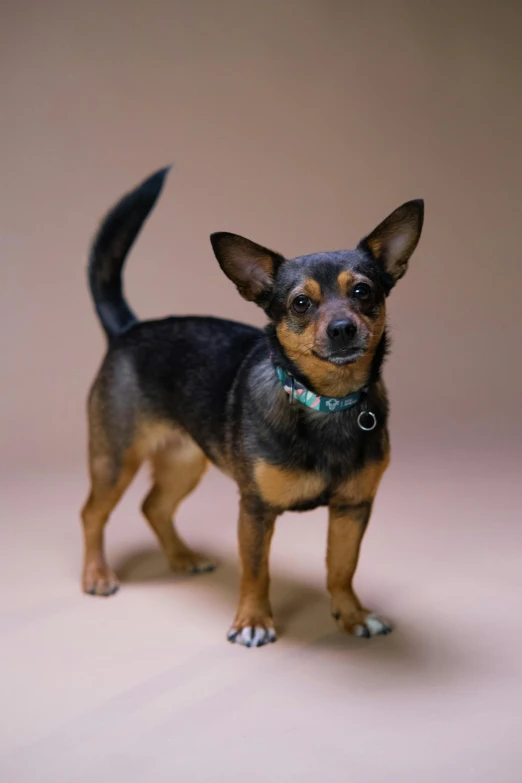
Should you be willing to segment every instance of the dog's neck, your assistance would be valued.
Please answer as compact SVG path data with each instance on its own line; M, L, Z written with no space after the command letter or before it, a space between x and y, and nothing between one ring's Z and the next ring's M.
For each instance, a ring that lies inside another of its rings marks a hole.
M341 367L325 362L321 362L313 357L299 357L299 362L288 356L277 337L274 325L269 323L265 331L268 339L273 362L315 394L323 396L341 398L369 387L378 382L381 376L382 365L388 349L388 339L385 331L372 355L364 355L359 361L351 365Z

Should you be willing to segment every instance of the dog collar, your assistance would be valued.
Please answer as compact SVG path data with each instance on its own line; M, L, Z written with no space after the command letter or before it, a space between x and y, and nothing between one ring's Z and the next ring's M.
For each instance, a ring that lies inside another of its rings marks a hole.
M270 356L280 382L284 390L289 396L289 401L291 405L295 400L308 407L319 412L334 413L349 409L358 404L367 390L367 386L343 397L326 397L313 393L275 362L275 358L271 351ZM374 430L377 425L377 418L375 414L365 408L358 413L357 424L360 429L366 432Z
M290 399L290 403L297 401L306 406L320 412L331 413L342 411L352 407L358 403L361 399L363 390L353 392L343 397L328 397L315 394L298 381L290 374L286 372L278 365L274 365L280 382Z

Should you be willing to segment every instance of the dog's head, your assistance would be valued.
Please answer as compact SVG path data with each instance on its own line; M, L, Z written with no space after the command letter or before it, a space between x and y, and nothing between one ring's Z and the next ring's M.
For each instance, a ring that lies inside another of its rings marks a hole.
M323 379L327 380L332 395L332 380L337 390L368 374L370 365L384 334L386 319L386 298L397 281L405 274L409 260L418 242L422 229L424 205L422 199L405 203L392 213L353 250L319 253L290 259L237 235L223 232L212 234L211 240L215 255L225 274L233 281L244 298L257 304L265 311L273 323L278 342L286 355L316 387L324 386Z

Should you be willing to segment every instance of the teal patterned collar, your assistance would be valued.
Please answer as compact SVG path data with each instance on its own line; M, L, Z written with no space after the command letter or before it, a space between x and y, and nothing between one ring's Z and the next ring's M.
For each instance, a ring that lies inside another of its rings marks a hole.
M309 390L291 375L283 370L279 365L274 365L280 382L290 399L290 403L297 401L310 408L317 411L327 413L333 413L345 410L350 408L357 404L361 399L364 389L349 394L343 397L329 397L318 395Z

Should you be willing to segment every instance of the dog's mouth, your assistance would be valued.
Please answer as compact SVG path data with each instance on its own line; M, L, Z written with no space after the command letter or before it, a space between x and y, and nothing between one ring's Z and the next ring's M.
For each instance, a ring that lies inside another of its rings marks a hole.
M354 348L333 353L325 354L312 350L314 356L322 361L339 366L343 366L356 363L364 354L366 352L361 348Z

